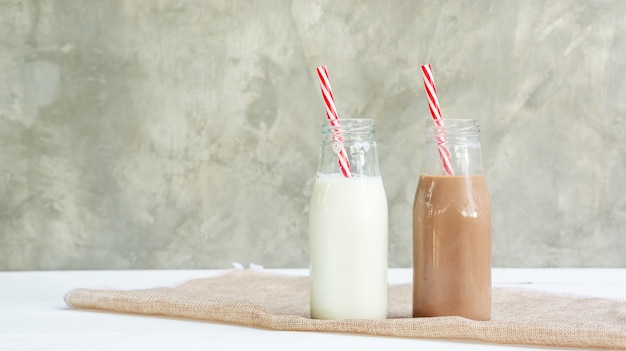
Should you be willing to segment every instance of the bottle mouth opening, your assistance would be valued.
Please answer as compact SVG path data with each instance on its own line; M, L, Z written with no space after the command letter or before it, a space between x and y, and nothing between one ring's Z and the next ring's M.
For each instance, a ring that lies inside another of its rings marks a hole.
M476 120L470 119L443 119L439 121L434 121L429 125L427 125L425 131L426 135L430 137L435 136L444 136L448 138L478 136L480 129Z
M363 134L363 135L375 133L375 124L373 119L361 118L348 118L344 119L340 119L338 124L331 121L325 121L322 127L322 135L330 134L334 134L338 133L341 134L348 133L354 135L358 135Z

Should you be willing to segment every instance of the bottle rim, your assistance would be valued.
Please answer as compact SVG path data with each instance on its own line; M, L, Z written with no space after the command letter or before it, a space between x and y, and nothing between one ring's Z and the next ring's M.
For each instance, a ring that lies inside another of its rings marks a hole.
M322 126L322 131L321 131L323 135L337 133L337 131L341 134L370 134L375 133L375 123L373 119L367 118L343 118L338 121L340 122L339 126L333 126L330 121L326 120Z
M442 119L439 126L435 121L425 127L425 134L428 136L445 136L446 138L478 136L480 132L480 127L476 119Z

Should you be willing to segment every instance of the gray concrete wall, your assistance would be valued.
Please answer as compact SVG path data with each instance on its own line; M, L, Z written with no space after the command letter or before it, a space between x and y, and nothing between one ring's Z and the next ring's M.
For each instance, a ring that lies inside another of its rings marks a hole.
M390 266L411 266L411 207L420 165L424 126L430 118L418 68L424 62L433 64L444 117L476 117L482 128L483 155L494 207L494 267L626 266L626 156L626 1L537 0L533 1L258 1L46 0L36 1L0 0L0 270L49 269L193 268L229 267L233 261L276 267L307 267L307 206L316 169L320 126L325 118L314 67L327 64L341 116L373 117L377 123L381 166L390 207Z

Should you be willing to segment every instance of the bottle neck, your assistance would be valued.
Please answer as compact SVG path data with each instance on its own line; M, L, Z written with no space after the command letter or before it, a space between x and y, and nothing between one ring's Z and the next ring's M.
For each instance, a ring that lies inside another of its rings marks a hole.
M447 119L442 121L438 126L434 123L426 127L425 134L426 138L422 166L422 172L427 174L436 175L453 175L462 176L483 174L483 169L481 151L481 147L479 139L479 125L475 120L465 119Z
M346 157L348 161L351 174L354 177L369 176L380 176L379 164L375 139L375 125L373 119L341 119L339 124L333 124L326 122L322 128L322 139L320 155L318 166L318 173L323 174L337 174L341 173L338 163L338 158L340 153Z

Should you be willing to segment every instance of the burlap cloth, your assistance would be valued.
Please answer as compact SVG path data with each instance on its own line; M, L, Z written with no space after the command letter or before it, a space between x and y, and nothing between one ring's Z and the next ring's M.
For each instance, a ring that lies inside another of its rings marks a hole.
M333 332L416 338L471 339L499 343L595 348L626 348L626 301L548 293L530 290L503 288L493 288L493 314L491 322L479 322L457 317L411 318L411 300L412 288L410 284L391 286L389 290L389 318L385 320L356 320L330 321L310 319L308 278L278 275L250 270L235 270L217 277L192 280L175 287L128 291L110 290L77 289L69 292L64 298L68 306L76 308L183 318L228 323L277 330Z

